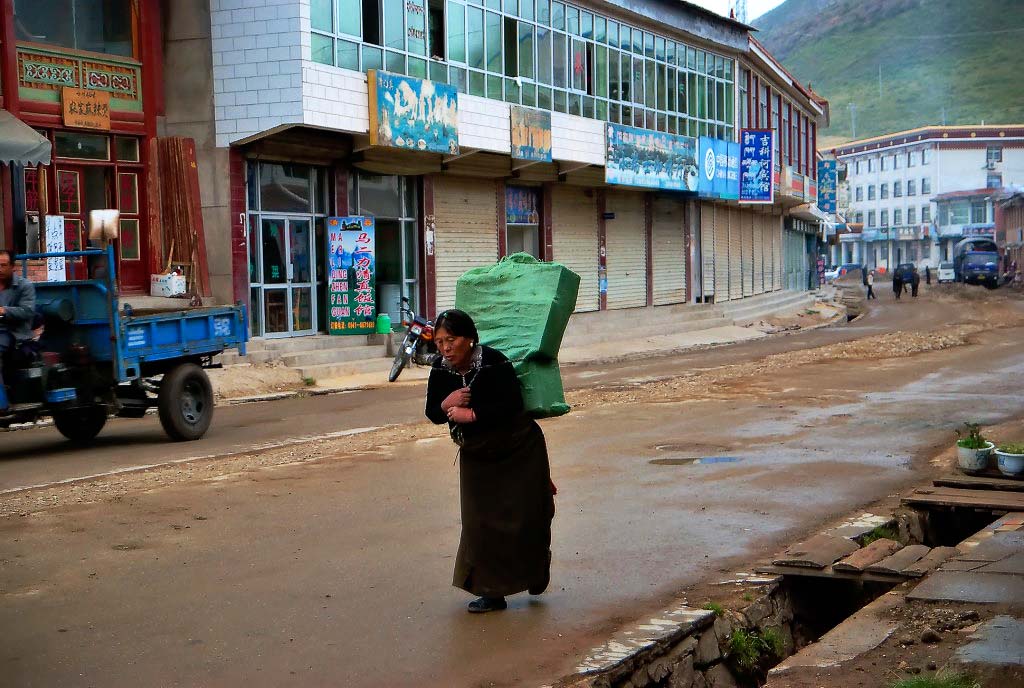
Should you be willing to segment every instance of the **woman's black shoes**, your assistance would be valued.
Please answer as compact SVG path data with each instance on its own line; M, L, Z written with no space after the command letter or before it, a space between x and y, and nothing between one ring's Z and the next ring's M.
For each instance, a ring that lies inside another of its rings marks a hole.
M507 609L507 603L504 597L481 597L469 603L468 610L471 613L484 613L503 610Z

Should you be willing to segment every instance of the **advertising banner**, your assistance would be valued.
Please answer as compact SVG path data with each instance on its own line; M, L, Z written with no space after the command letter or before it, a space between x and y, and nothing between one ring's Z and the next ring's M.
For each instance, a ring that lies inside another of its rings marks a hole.
M837 176L837 164L835 160L820 160L817 164L818 187L817 192L817 205L823 212L830 215L834 215L836 211Z
M551 144L552 140L551 117L551 112L511 105L511 158L535 162L552 162Z
M46 215L45 220L45 253L61 253L66 251L65 240L65 217L58 215ZM67 280L65 258L61 257L52 257L47 259L47 282L58 282Z
M694 138L608 123L606 130L606 155L605 181L610 184L685 191L697 191L698 175L696 158L698 141Z
M365 334L374 332L376 315L375 266L375 227L373 218L360 216L328 217L327 237L328 245L328 330L331 335Z
M740 176L740 185L739 202L744 203L757 203L770 204L774 202L773 172L774 168L774 131L769 129L741 129Z
M700 167L698 187L698 195L702 197L736 200L739 196L739 163L740 145L736 143L703 136L699 140L699 153Z
M455 155L459 152L458 135L458 95L455 87L445 84L371 69L367 71L370 121L369 134L371 145L393 147L411 150Z

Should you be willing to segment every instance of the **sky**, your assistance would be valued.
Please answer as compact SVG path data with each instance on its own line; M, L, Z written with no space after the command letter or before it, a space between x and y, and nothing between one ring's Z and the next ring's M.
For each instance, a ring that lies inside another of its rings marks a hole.
M752 21L761 15L781 4L785 0L747 0L748 21ZM729 0L687 0L690 2L728 17L729 6L730 4Z

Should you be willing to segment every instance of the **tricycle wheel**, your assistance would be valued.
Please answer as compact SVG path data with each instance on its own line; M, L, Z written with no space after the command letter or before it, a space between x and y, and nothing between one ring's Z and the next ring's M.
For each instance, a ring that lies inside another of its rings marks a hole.
M54 423L59 432L69 440L76 443L87 443L93 440L105 425L107 418L107 410L105 406L89 406L53 412Z
M205 371L196 364L188 363L177 366L164 376L160 386L158 401L159 417L163 428L168 436L175 441L188 441L198 439L204 435L212 420L214 404L212 386Z

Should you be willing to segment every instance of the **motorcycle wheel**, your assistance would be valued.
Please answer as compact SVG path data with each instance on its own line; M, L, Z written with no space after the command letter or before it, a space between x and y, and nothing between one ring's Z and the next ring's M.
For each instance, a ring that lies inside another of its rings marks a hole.
M408 362L408 358L402 350L396 356L388 378L388 382L394 382L398 377Z

